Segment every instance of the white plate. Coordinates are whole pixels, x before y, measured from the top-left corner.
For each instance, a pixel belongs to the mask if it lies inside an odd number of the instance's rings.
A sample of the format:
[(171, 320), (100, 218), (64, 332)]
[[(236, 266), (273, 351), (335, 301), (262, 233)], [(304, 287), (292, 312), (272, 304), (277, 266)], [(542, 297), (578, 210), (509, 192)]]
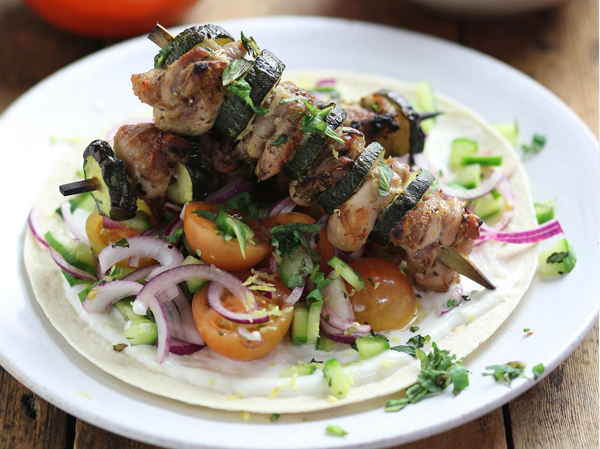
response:
[[(551, 93), (521, 73), (486, 56), (445, 41), (392, 28), (352, 21), (317, 18), (280, 17), (230, 21), (222, 24), (235, 35), (242, 29), (285, 61), (289, 69), (333, 69), (366, 72), (414, 82), (427, 79), (437, 90), (476, 110), (491, 121), (509, 121), (518, 116), (523, 136), (528, 140), (535, 131), (546, 135), (549, 142), (542, 152), (525, 160), (535, 200), (558, 197), (557, 210), (561, 222), (580, 259), (575, 270), (563, 279), (544, 281), (537, 278), (513, 314), (491, 339), (468, 357), (468, 368), (472, 371), (471, 386), (455, 398), (447, 395), (424, 401), (397, 413), (384, 413), (381, 403), (370, 409), (314, 414), (306, 422), (299, 417), (285, 417), (272, 424), (263, 419), (244, 424), (238, 415), (193, 407), (144, 393), (107, 375), (76, 353), (50, 325), (32, 295), (24, 270), (21, 251), (27, 213), (45, 176), (68, 149), (68, 145), (51, 145), (50, 136), (91, 135), (139, 109), (140, 104), (131, 91), (129, 75), (149, 69), (156, 48), (143, 36), (94, 54), (58, 72), (23, 95), (0, 119), (4, 159), (0, 176), (5, 199), (2, 232), (6, 243), (2, 260), (0, 331), (0, 362), (16, 378), (45, 399), (77, 417), (118, 434), (159, 445), (183, 447), (287, 447), (378, 447), (402, 443), (438, 433), (476, 418), (504, 404), (534, 385), (530, 380), (516, 380), (510, 389), (480, 375), (486, 365), (521, 359), (530, 366), (543, 361), (549, 372), (568, 356), (595, 322), (598, 306), (599, 155), (596, 140), (579, 118)], [(326, 424), (338, 424), (350, 433), (343, 439), (323, 435)], [(525, 339), (522, 328), (532, 328), (536, 334)]]

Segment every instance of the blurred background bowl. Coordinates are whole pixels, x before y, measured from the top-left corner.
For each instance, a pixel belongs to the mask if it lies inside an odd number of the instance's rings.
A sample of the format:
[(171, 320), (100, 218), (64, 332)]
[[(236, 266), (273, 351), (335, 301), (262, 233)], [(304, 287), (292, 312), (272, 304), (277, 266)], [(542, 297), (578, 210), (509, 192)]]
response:
[(177, 23), (183, 15), (197, 0), (24, 0), (35, 12), (48, 21), (61, 28), (74, 33), (90, 37), (115, 38), (124, 38), (146, 33), (160, 20), (162, 25), (169, 26)]
[(566, 0), (409, 0), (412, 2), (437, 11), (447, 14), (466, 16), (470, 17), (483, 16), (499, 16), (523, 13), (555, 5)]

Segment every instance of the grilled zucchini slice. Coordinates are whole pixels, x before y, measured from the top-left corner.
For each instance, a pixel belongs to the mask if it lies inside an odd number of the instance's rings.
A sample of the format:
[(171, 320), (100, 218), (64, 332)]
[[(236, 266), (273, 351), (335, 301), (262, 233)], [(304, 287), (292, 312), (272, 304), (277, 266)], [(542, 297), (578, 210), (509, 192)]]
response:
[(182, 205), (188, 202), (202, 200), (208, 195), (209, 172), (202, 156), (200, 152), (193, 152), (185, 164), (177, 163), (174, 176), (174, 182), (167, 188), (167, 198), (174, 203)]
[[(285, 173), (292, 179), (298, 179), (305, 171), (315, 158), (327, 140), (327, 137), (322, 137), (316, 134), (311, 134), (308, 138), (307, 137), (296, 152), (294, 157), (284, 168)], [(331, 110), (323, 120), (335, 131), (347, 117), (346, 111), (338, 105), (333, 104), (323, 108), (331, 107)]]
[(425, 136), (421, 128), (421, 122), (420, 115), (415, 111), (410, 103), (400, 94), (392, 90), (385, 89), (379, 91), (378, 94), (386, 98), (394, 105), (398, 115), (400, 128), (399, 130), (380, 139), (380, 143), (384, 146), (390, 155), (394, 156), (403, 155), (409, 153), (412, 155), (422, 152), (424, 148)]
[(95, 179), (100, 187), (91, 193), (97, 205), (100, 214), (108, 217), (116, 221), (122, 221), (135, 217), (137, 209), (137, 199), (133, 188), (126, 177), (123, 163), (116, 158), (113, 150), (109, 143), (103, 140), (95, 140), (88, 145), (83, 154), (84, 161), (83, 170), (86, 179)]
[(361, 185), (370, 170), (385, 150), (379, 143), (374, 142), (369, 145), (365, 149), (355, 162), (351, 169), (347, 172), (337, 185), (321, 194), (317, 199), (327, 214), (332, 214), (337, 207), (345, 202)]
[(414, 208), (429, 188), (435, 179), (431, 173), (425, 170), (420, 170), (412, 181), (408, 185), (403, 193), (399, 194), (397, 198), (391, 205), (387, 207), (376, 221), (370, 235), (370, 239), (379, 244), (384, 246), (388, 244), (390, 240), (390, 232), (403, 218), (405, 214)]
[[(261, 54), (257, 56), (252, 66), (242, 79), (246, 81), (251, 88), (250, 97), (254, 106), (258, 107), (280, 80), (285, 66), (275, 55), (267, 50), (262, 50)], [(229, 95), (218, 116), (214, 125), (214, 129), (220, 134), (231, 139), (236, 139), (241, 136), (256, 114), (254, 109), (235, 95)]]
[(208, 48), (212, 47), (205, 41), (212, 40), (219, 46), (222, 46), (235, 40), (228, 31), (217, 25), (209, 24), (205, 25), (190, 27), (180, 33), (154, 57), (155, 68), (165, 68), (170, 65), (183, 55), (198, 45), (205, 43)]

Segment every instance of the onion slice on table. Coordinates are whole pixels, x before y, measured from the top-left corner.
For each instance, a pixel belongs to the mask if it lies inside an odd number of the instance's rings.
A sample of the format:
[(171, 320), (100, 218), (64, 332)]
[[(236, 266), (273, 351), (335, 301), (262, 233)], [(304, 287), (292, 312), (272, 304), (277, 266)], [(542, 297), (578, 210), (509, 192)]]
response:
[(137, 295), (143, 286), (137, 282), (122, 280), (118, 280), (110, 282), (104, 282), (92, 288), (86, 297), (83, 303), (83, 308), (89, 313), (107, 313), (114, 304), (119, 300), (129, 296), (133, 296)]
[(254, 295), (252, 295), (253, 301), (246, 300), (245, 297), (236, 296), (245, 304), (250, 302), (248, 309), (249, 309), (248, 313), (232, 312), (225, 307), (221, 300), (224, 289), (223, 283), (213, 282), (208, 286), (208, 302), (211, 307), (217, 313), (224, 318), (230, 321), (242, 324), (251, 324), (268, 322), (270, 318), (268, 313), (255, 315), (253, 312), (257, 311), (258, 309)]
[(28, 217), (28, 224), (31, 231), (34, 237), (43, 245), (48, 248), (50, 248), (48, 244), (42, 236), (40, 218), (40, 212), (36, 209), (32, 209)]
[(98, 279), (95, 276), (68, 263), (58, 252), (51, 248), (49, 248), (50, 254), (52, 258), (59, 267), (66, 272), (78, 278), (83, 279), (87, 279), (95, 281)]
[(228, 200), (237, 195), (247, 191), (251, 190), (254, 185), (254, 183), (246, 180), (240, 177), (234, 177), (229, 180), (224, 186), (217, 190), (208, 194), (205, 201), (214, 202), (220, 203)]

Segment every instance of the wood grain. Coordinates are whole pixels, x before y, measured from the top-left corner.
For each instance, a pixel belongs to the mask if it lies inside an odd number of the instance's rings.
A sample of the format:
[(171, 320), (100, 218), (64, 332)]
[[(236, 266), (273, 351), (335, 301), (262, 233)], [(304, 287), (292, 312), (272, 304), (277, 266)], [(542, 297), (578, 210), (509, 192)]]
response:
[(125, 438), (119, 436), (105, 431), (87, 423), (81, 420), (77, 420), (73, 449), (152, 449), (157, 447)]

